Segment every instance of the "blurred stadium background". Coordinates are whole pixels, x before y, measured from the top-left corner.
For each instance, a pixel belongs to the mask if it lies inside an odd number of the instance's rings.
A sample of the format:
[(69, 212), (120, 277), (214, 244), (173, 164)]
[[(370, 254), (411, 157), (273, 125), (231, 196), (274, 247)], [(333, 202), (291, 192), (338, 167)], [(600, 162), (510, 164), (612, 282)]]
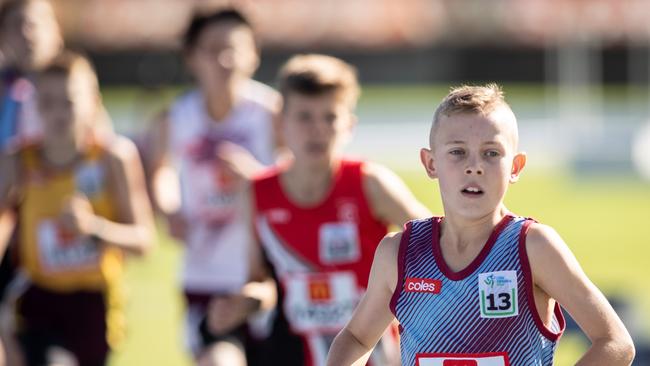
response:
[[(562, 234), (593, 281), (606, 292), (634, 336), (637, 349), (637, 365), (650, 365), (650, 136), (650, 0), (265, 0), (251, 1), (175, 0), (54, 0), (68, 44), (87, 51), (96, 64), (103, 88), (105, 101), (118, 131), (137, 139), (154, 114), (189, 84), (179, 49), (179, 38), (192, 13), (231, 4), (244, 7), (256, 24), (262, 51), (262, 63), (256, 78), (272, 85), (277, 67), (293, 53), (319, 52), (337, 55), (357, 66), (364, 89), (358, 112), (361, 121), (348, 151), (386, 164), (400, 173), (422, 201), (438, 214), (442, 210), (437, 191), (418, 167), (418, 150), (427, 143), (428, 127), (434, 108), (452, 85), (493, 81), (504, 85), (507, 97), (520, 121), (521, 148), (529, 153), (529, 165), (521, 181), (511, 189), (507, 201), (510, 209), (554, 226)], [(131, 297), (128, 310), (129, 339), (113, 356), (110, 365), (190, 365), (181, 347), (182, 301), (178, 294), (176, 273), (182, 248), (165, 237), (161, 229), (161, 246), (150, 258), (130, 262), (128, 287)], [(572, 324), (560, 346), (557, 365), (573, 364), (588, 342)]]

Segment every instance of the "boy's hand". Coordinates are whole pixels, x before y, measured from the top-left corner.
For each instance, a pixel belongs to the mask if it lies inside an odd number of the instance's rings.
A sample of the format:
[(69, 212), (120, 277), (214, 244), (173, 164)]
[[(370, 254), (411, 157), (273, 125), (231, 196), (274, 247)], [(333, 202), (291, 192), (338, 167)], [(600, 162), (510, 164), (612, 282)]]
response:
[(215, 153), (217, 160), (228, 176), (236, 180), (247, 180), (263, 169), (263, 166), (248, 150), (241, 146), (231, 142), (223, 141), (217, 147)]
[(77, 193), (76, 194), (68, 198), (63, 205), (62, 211), (59, 219), (64, 228), (75, 234), (82, 236), (96, 235), (98, 229), (101, 225), (102, 218), (97, 217), (94, 213), (91, 205), (88, 199), (83, 194)]
[(250, 315), (259, 309), (260, 304), (259, 300), (240, 294), (229, 295), (229, 296), (213, 298), (208, 306), (207, 319), (207, 326), (209, 331), (216, 336), (222, 335), (234, 329), (245, 322)]

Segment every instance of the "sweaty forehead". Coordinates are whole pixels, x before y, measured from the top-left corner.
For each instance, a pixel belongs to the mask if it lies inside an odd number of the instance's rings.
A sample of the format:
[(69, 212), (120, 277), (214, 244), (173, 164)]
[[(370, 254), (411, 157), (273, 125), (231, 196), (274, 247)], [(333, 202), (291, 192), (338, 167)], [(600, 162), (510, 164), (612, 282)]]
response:
[(441, 141), (441, 137), (447, 139), (453, 136), (453, 140), (464, 140), (464, 136), (471, 136), (471, 125), (478, 125), (484, 127), (489, 127), (491, 133), (502, 135), (511, 146), (515, 152), (518, 146), (518, 133), (516, 117), (508, 106), (499, 106), (486, 115), (471, 112), (440, 116), (439, 119), (432, 124), (430, 132), (430, 146), (432, 150), (435, 145), (447, 142)]

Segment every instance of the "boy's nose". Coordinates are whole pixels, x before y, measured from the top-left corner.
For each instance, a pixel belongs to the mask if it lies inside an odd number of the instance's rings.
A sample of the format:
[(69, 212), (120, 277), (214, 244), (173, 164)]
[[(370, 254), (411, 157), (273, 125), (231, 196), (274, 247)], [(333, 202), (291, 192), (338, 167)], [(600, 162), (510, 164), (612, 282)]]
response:
[(483, 169), (481, 168), (467, 168), (465, 172), (466, 172), (467, 175), (470, 175), (474, 173), (478, 175), (482, 175), (483, 173)]

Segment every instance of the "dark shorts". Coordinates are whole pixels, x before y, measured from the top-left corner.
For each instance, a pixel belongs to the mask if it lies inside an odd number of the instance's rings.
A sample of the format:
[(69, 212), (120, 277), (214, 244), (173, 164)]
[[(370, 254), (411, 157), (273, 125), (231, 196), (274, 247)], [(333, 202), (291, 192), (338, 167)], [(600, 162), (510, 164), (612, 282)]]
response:
[(8, 248), (0, 263), (0, 302), (4, 301), (6, 296), (9, 285), (13, 279), (16, 271), (15, 266), (15, 262)]
[(264, 349), (264, 358), (268, 360), (267, 365), (300, 366), (304, 365), (306, 356), (305, 344), (302, 338), (292, 332), (283, 312), (278, 312), (277, 316), (274, 322), (272, 331), (269, 337), (266, 341)]
[(45, 365), (48, 349), (53, 346), (58, 346), (74, 354), (81, 366), (101, 366), (105, 365), (109, 349), (106, 337), (107, 330), (105, 298), (103, 293), (90, 291), (66, 293), (53, 292), (36, 286), (31, 285), (23, 295), (17, 301), (17, 337), (25, 355), (27, 366)]
[(259, 365), (258, 361), (259, 359), (263, 341), (253, 338), (248, 330), (247, 324), (243, 324), (227, 333), (226, 334), (216, 335), (210, 332), (207, 325), (207, 309), (210, 301), (214, 295), (202, 293), (195, 293), (185, 291), (185, 296), (187, 307), (186, 329), (189, 346), (192, 352), (197, 356), (214, 344), (218, 342), (224, 341), (232, 343), (241, 348), (245, 353), (249, 365)]
[(3, 302), (6, 298), (9, 286), (16, 275), (16, 263), (18, 262), (16, 246), (17, 230), (14, 230), (7, 244), (7, 247), (0, 263), (0, 302)]

